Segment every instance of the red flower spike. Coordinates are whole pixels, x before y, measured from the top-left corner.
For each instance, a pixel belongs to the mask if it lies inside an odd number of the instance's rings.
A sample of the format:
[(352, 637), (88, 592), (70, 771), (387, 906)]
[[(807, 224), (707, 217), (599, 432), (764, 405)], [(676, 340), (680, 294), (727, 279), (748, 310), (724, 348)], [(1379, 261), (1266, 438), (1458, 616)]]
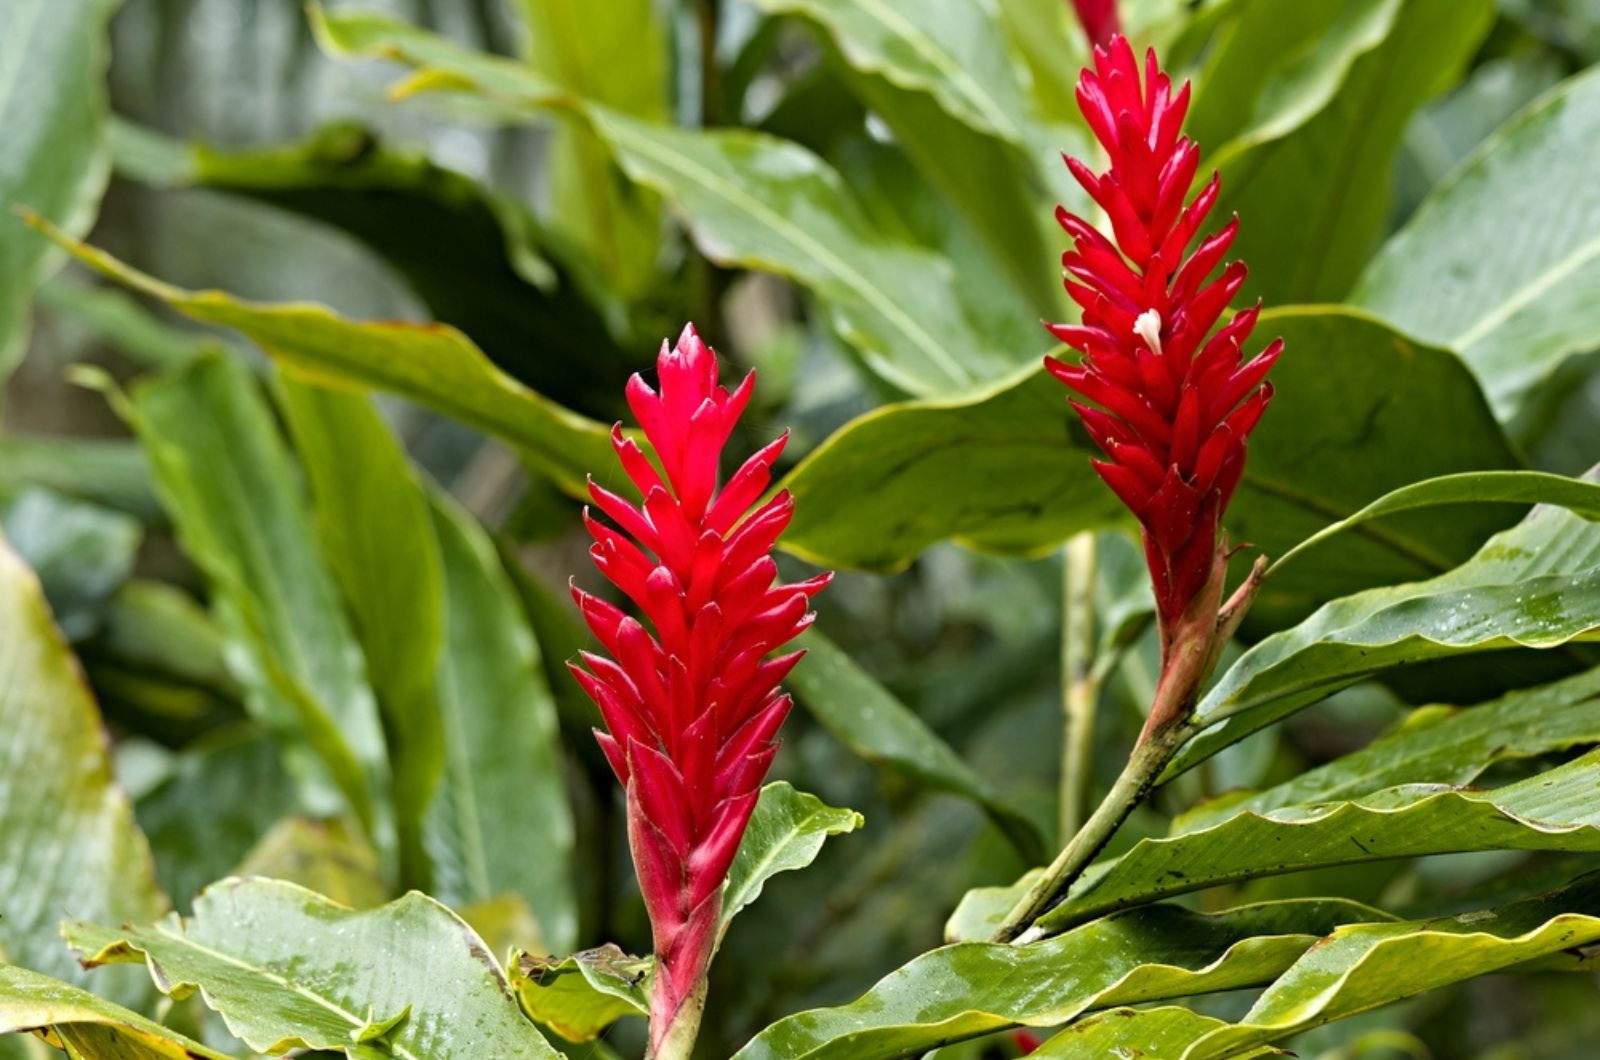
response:
[(660, 461), (658, 467), (617, 426), (611, 438), (622, 468), (643, 502), (636, 504), (590, 481), (590, 498), (615, 528), (586, 513), (595, 565), (648, 618), (653, 631), (612, 605), (573, 587), (573, 596), (597, 642), (611, 658), (583, 652), (573, 674), (601, 712), (607, 731), (595, 733), (626, 794), (630, 846), (653, 932), (657, 964), (651, 1006), (652, 1055), (657, 1054), (683, 1014), (696, 1020), (721, 910), (721, 888), (756, 803), (790, 699), (777, 686), (802, 653), (771, 656), (812, 622), (808, 601), (828, 583), (829, 575), (780, 586), (770, 551), (790, 520), (794, 504), (785, 491), (757, 507), (787, 435), (756, 452), (719, 489), (721, 454), (753, 391), (753, 372), (732, 393), (719, 385), (716, 356), (689, 325), (672, 348), (664, 342), (657, 361), (658, 391), (635, 374), (626, 389), (628, 403)]
[[(1243, 262), (1222, 263), (1239, 227), (1235, 217), (1184, 256), (1219, 195), (1220, 181), (1215, 174), (1186, 202), (1198, 165), (1198, 148), (1179, 132), (1191, 95), (1187, 82), (1177, 92), (1149, 50), (1142, 68), (1125, 37), (1117, 36), (1094, 50), (1094, 68), (1082, 72), (1077, 91), (1080, 109), (1110, 159), (1104, 173), (1068, 157), (1069, 169), (1107, 216), (1115, 239), (1110, 241), (1084, 219), (1059, 208), (1056, 217), (1074, 245), (1063, 257), (1066, 289), (1083, 310), (1081, 325), (1047, 325), (1056, 337), (1083, 356), (1076, 365), (1046, 357), (1050, 373), (1090, 404), (1070, 402), (1108, 459), (1093, 461), (1096, 470), (1141, 523), (1166, 655), (1180, 639), (1211, 638), (1227, 553), (1219, 544), (1220, 521), (1244, 467), (1246, 440), (1272, 396), (1264, 377), (1283, 349), (1280, 339), (1246, 364), (1241, 354), (1260, 307), (1247, 307), (1218, 329), (1219, 318), (1244, 282)], [(1084, 1), (1077, 8), (1107, 8), (1115, 7)]]

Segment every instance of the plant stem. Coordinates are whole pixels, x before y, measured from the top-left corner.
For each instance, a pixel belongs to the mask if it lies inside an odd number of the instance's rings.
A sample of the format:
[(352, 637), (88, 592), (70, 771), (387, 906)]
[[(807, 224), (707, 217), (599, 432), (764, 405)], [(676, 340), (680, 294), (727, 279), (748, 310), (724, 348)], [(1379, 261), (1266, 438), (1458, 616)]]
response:
[(1094, 812), (1006, 918), (991, 940), (998, 942), (1031, 941), (1022, 937), (1030, 925), (1052, 907), (1105, 847), (1121, 825), (1155, 785), (1157, 779), (1176, 751), (1191, 735), (1190, 726), (1180, 721), (1152, 734), (1135, 748), (1121, 774)]
[(1094, 662), (1094, 571), (1096, 563), (1096, 535), (1090, 530), (1071, 537), (1063, 551), (1063, 601), (1061, 647), (1063, 734), (1060, 784), (1060, 836), (1073, 835), (1083, 825), (1091, 790), (1093, 753), (1099, 682)]
[(703, 1015), (707, 996), (708, 978), (703, 972), (695, 983), (694, 989), (672, 1016), (670, 1024), (662, 1030), (652, 1026), (650, 1030), (652, 1045), (647, 1054), (647, 1060), (690, 1060), (692, 1055)]

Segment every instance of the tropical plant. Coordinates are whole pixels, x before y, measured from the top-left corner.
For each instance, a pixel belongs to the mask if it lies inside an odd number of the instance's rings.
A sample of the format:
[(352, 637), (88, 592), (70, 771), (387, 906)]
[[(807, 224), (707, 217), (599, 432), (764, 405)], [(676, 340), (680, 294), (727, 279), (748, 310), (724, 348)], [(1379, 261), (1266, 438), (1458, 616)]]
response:
[(633, 0), (294, 5), (253, 0), (0, 0), (0, 363), (10, 373), (0, 463), (0, 1058), (449, 1057), (860, 1058), (1387, 1056), (1493, 1058), (1584, 1056), (1595, 1034), (1600, 917), (1600, 321), (1600, 94), (1588, 7), (1502, 0)]

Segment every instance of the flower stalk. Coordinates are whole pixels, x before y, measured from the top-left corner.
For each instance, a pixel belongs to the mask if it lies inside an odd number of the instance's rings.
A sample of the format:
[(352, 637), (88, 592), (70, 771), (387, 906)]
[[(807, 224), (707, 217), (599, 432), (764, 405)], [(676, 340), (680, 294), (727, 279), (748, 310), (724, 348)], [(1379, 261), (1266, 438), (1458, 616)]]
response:
[(1237, 217), (1209, 236), (1198, 238), (1221, 190), (1216, 173), (1190, 196), (1199, 165), (1199, 148), (1180, 132), (1191, 96), (1188, 83), (1175, 90), (1151, 49), (1141, 64), (1124, 37), (1094, 49), (1093, 69), (1084, 70), (1076, 90), (1079, 106), (1110, 162), (1101, 173), (1068, 156), (1066, 166), (1109, 220), (1109, 238), (1084, 218), (1058, 207), (1057, 219), (1074, 243), (1062, 258), (1066, 291), (1082, 310), (1081, 323), (1048, 325), (1055, 336), (1082, 356), (1074, 363), (1046, 356), (1046, 369), (1077, 395), (1069, 402), (1104, 455), (1092, 465), (1140, 523), (1160, 637), (1161, 673), (1144, 729), (1126, 767), (1106, 798), (1006, 918), (996, 939), (1028, 939), (1029, 925), (1058, 902), (1149, 792), (1188, 736), (1200, 690), (1259, 589), (1266, 563), (1260, 560), (1232, 596), (1223, 602), (1230, 551), (1220, 520), (1243, 474), (1247, 441), (1273, 396), (1266, 375), (1284, 348), (1280, 338), (1249, 360), (1242, 351), (1259, 317), (1259, 303), (1221, 319), (1247, 277), (1243, 262), (1223, 263), (1238, 230)]
[(732, 393), (719, 384), (716, 356), (690, 325), (672, 348), (664, 343), (657, 361), (658, 391), (635, 374), (626, 389), (628, 404), (655, 453), (654, 461), (616, 425), (612, 444), (640, 501), (633, 503), (590, 479), (589, 496), (610, 525), (585, 512), (596, 567), (649, 620), (650, 628), (605, 600), (573, 587), (574, 598), (604, 654), (584, 652), (572, 672), (601, 712), (606, 727), (595, 734), (626, 795), (629, 844), (652, 929), (656, 960), (650, 1010), (650, 1056), (658, 1060), (685, 1060), (692, 1052), (706, 998), (707, 978), (722, 912), (722, 888), (777, 748), (775, 736), (792, 703), (778, 685), (804, 653), (773, 654), (812, 623), (809, 601), (830, 580), (828, 574), (790, 585), (779, 584), (771, 550), (793, 514), (787, 490), (758, 505), (787, 435), (760, 449), (723, 482), (719, 471), (723, 450), (754, 389), (753, 372)]

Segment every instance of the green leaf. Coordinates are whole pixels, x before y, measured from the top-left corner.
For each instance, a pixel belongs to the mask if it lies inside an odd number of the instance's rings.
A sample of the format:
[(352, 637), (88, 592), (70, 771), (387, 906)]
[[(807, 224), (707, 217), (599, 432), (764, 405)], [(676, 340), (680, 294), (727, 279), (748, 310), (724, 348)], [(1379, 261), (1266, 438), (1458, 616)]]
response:
[(929, 788), (962, 796), (981, 806), (1024, 858), (1036, 863), (1043, 855), (1043, 840), (1032, 820), (1011, 806), (945, 742), (893, 694), (860, 668), (842, 649), (813, 629), (796, 641), (808, 654), (786, 680), (797, 699), (834, 737), (863, 759), (888, 767)]
[[(1600, 313), (1588, 296), (1600, 274), (1600, 228), (1594, 221), (1598, 193), (1590, 176), (1596, 168), (1600, 74), (1590, 71), (1567, 81), (1522, 112), (1480, 145), (1454, 174), (1435, 188), (1407, 225), (1388, 242), (1363, 275), (1351, 298), (1427, 341), (1457, 349), (1481, 379), (1497, 411), (1506, 416), (1567, 357), (1591, 350), (1600, 340)], [(1509, 228), (1517, 238), (1499, 238)]]
[(1218, 216), (1237, 211), (1242, 226), (1232, 252), (1251, 266), (1250, 292), (1273, 304), (1335, 300), (1347, 294), (1382, 234), (1388, 216), (1392, 162), (1412, 113), (1455, 79), (1492, 24), (1492, 0), (1407, 0), (1381, 44), (1358, 57), (1325, 107), (1290, 132), (1260, 141), (1249, 138), (1215, 157), (1223, 180)]
[[(536, 74), (562, 90), (641, 119), (664, 122), (669, 117), (666, 32), (652, 0), (615, 0), (599, 6), (576, 0), (522, 0), (518, 5), (526, 25), (526, 58)], [(661, 203), (654, 194), (629, 184), (620, 174), (605, 145), (580, 121), (569, 117), (559, 123), (548, 145), (549, 216), (552, 227), (594, 262), (608, 288), (621, 298), (637, 298), (654, 277), (661, 244)]]
[(1600, 851), (1600, 805), (1592, 796), (1600, 782), (1600, 751), (1568, 764), (1489, 792), (1421, 784), (1389, 788), (1352, 800), (1281, 807), (1261, 814), (1246, 808), (1213, 825), (1167, 837), (1142, 839), (1120, 858), (1091, 867), (1073, 886), (1065, 899), (1037, 922), (1040, 928), (1054, 932), (1117, 910), (1221, 884), (1313, 868), (1375, 860), (1480, 850)]
[(1600, 521), (1600, 485), (1564, 476), (1532, 471), (1463, 473), (1428, 479), (1392, 491), (1348, 517), (1319, 531), (1279, 557), (1269, 569), (1269, 575), (1279, 570), (1293, 558), (1325, 541), (1358, 525), (1388, 514), (1433, 506), (1484, 502), (1559, 505), (1587, 519)]
[(296, 1048), (328, 1050), (358, 1059), (445, 1060), (491, 1056), (558, 1057), (519, 1011), (509, 985), (493, 957), (470, 927), (436, 901), (415, 892), (375, 910), (355, 912), (295, 885), (279, 881), (227, 879), (198, 897), (193, 917), (170, 916), (147, 926), (108, 928), (82, 922), (69, 923), (63, 932), (91, 967), (113, 962), (146, 963), (158, 987), (177, 998), (199, 991), (207, 1006), (220, 1013), (232, 1032), (258, 1052), (281, 1053)]
[(17, 1033), (49, 1034), (83, 1060), (229, 1060), (227, 1054), (217, 1052), (145, 1017), (67, 983), (18, 967), (0, 964), (0, 1036)]
[(173, 287), (128, 267), (102, 251), (72, 242), (57, 231), (51, 234), (95, 270), (198, 321), (237, 329), (281, 363), (315, 380), (380, 389), (408, 397), (510, 442), (569, 490), (581, 490), (587, 471), (613, 460), (607, 428), (559, 406), (500, 372), (465, 335), (447, 325), (398, 322), (354, 322), (340, 317), (324, 307), (310, 304), (261, 304), (240, 300), (218, 291), (192, 292)]
[(0, 508), (0, 524), (12, 546), (38, 575), (58, 625), (70, 641), (79, 641), (94, 633), (101, 625), (109, 598), (130, 574), (144, 534), (134, 517), (37, 488), (28, 488)]
[[(650, 354), (647, 346), (635, 352), (620, 346), (574, 275), (543, 256), (549, 238), (520, 206), (422, 155), (388, 146), (365, 129), (343, 123), (327, 126), (306, 140), (268, 149), (228, 150), (162, 141), (151, 131), (113, 124), (113, 142), (120, 172), (135, 168), (127, 142), (136, 137), (143, 151), (161, 150), (170, 163), (154, 174), (144, 165), (129, 175), (162, 188), (204, 187), (241, 195), (336, 227), (362, 242), (394, 268), (436, 319), (464, 331), (498, 367), (559, 403), (609, 416), (620, 404), (621, 381)], [(394, 224), (395, 212), (403, 213), (406, 223)]]
[(1108, 917), (1056, 938), (1025, 946), (964, 942), (925, 953), (886, 977), (854, 1003), (799, 1013), (769, 1026), (736, 1054), (736, 1060), (870, 1060), (916, 1056), (927, 1050), (1016, 1025), (1055, 1026), (1094, 1008), (1131, 1004), (1249, 986), (1272, 980), (1337, 924), (1378, 919), (1384, 915), (1354, 903), (1320, 900), (1249, 906), (1210, 916), (1162, 905)]
[(783, 275), (812, 289), (827, 304), (834, 327), (858, 350), (870, 370), (908, 393), (930, 394), (964, 388), (1016, 365), (1017, 352), (996, 346), (962, 314), (950, 264), (934, 253), (874, 229), (836, 171), (811, 152), (791, 142), (744, 130), (694, 131), (636, 119), (593, 102), (574, 98), (528, 70), (463, 48), (373, 12), (313, 9), (319, 36), (334, 53), (398, 58), (421, 68), (412, 85), (477, 90), (517, 114), (565, 107), (583, 115), (631, 179), (663, 194), (685, 216), (702, 251), (721, 265), (757, 268)]
[[(1041, 553), (1079, 530), (1111, 522), (1122, 508), (1090, 468), (1091, 443), (1074, 428), (1064, 388), (1039, 370), (971, 399), (889, 405), (852, 421), (804, 459), (782, 482), (794, 494), (797, 512), (783, 542), (786, 549), (821, 564), (886, 569), (901, 567), (934, 542), (952, 537), (974, 547), (1011, 553)], [(1372, 318), (1335, 308), (1296, 308), (1266, 312), (1257, 330), (1262, 340), (1281, 333), (1289, 346), (1272, 374), (1277, 397), (1252, 439), (1251, 459), (1227, 520), (1232, 535), (1276, 555), (1390, 490), (1436, 475), (1513, 465), (1516, 460), (1468, 371), (1446, 351), (1418, 346)], [(1255, 608), (1256, 621), (1271, 628), (1300, 617), (1320, 602), (1365, 587), (1442, 572), (1469, 556), (1509, 515), (1505, 508), (1459, 507), (1448, 520), (1405, 515), (1370, 523), (1328, 544), (1319, 563), (1294, 566), (1268, 583)]]
[(1187, 744), (1164, 775), (1170, 777), (1252, 733), (1360, 679), (1400, 665), (1513, 647), (1551, 648), (1575, 639), (1596, 640), (1600, 623), (1600, 527), (1560, 508), (1538, 507), (1514, 527), (1490, 539), (1473, 558), (1446, 573), (1426, 581), (1369, 590), (1328, 603), (1301, 624), (1260, 641), (1228, 668), (1198, 705), (1195, 722), (1204, 730)]
[(176, 755), (170, 775), (136, 803), (135, 812), (155, 854), (157, 875), (180, 909), (186, 909), (190, 899), (208, 884), (234, 871), (279, 818), (295, 809), (293, 789), (282, 765), (282, 750), (276, 742), (242, 725), (211, 734)]
[(440, 663), (438, 699), (444, 718), (445, 778), (429, 815), (426, 839), (434, 866), (436, 891), (445, 900), (458, 905), (487, 900), (507, 891), (523, 895), (536, 917), (547, 945), (558, 952), (571, 948), (577, 933), (576, 899), (570, 872), (576, 833), (566, 791), (554, 703), (540, 651), (491, 542), (472, 517), (438, 493), (432, 511), (446, 574), (446, 649)]
[(829, 807), (810, 794), (796, 791), (787, 781), (765, 784), (724, 884), (719, 939), (735, 916), (759, 898), (766, 881), (779, 873), (803, 869), (814, 860), (828, 836), (850, 833), (864, 824), (864, 817), (852, 810)]
[[(1115, 1008), (1072, 1024), (1029, 1055), (1037, 1060), (1080, 1060), (1091, 1057), (1115, 1057), (1121, 1049), (1129, 1057), (1176, 1058), (1181, 1056), (1183, 1049), (1210, 1032), (1227, 1026), (1225, 1021), (1196, 1013), (1180, 1006), (1163, 1006), (1147, 1009)], [(1266, 1048), (1229, 1054), (1242, 1059), (1281, 1054), (1279, 1050)]]
[(122, 290), (83, 282), (77, 273), (69, 273), (58, 277), (38, 290), (37, 302), (55, 318), (77, 325), (139, 365), (155, 369), (173, 368), (199, 355), (223, 349), (213, 336), (176, 326), (155, 316)]
[(61, 436), (11, 435), (0, 439), (0, 496), (11, 496), (32, 485), (132, 514), (148, 526), (162, 523), (166, 517), (152, 487), (149, 465), (141, 448), (130, 441)]
[(1391, 31), (1406, 0), (1305, 0), (1290, 7), (1254, 0), (1235, 5), (1239, 10), (1226, 24), (1196, 79), (1196, 93), (1184, 131), (1198, 144), (1216, 149), (1215, 161), (1285, 136), (1311, 121), (1333, 101), (1360, 57), (1380, 46)]
[[(106, 30), (117, 0), (9, 0), (0, 10), (0, 119), (0, 127), (6, 130), (5, 164), (0, 166), (0, 206), (26, 206), (73, 233), (84, 233), (92, 223), (109, 172), (102, 137), (107, 108), (103, 75), (107, 60)], [(25, 349), (27, 304), (48, 270), (49, 244), (20, 232), (13, 217), (0, 216), (4, 237), (0, 239), (0, 376), (7, 375)]]
[(287, 816), (276, 823), (247, 854), (232, 874), (243, 877), (260, 877), (296, 884), (338, 904), (355, 909), (371, 909), (383, 904), (389, 895), (377, 854), (366, 840), (338, 819), (326, 820)]
[[(1541, 958), (1555, 956), (1600, 939), (1600, 876), (1589, 875), (1560, 891), (1512, 905), (1427, 921), (1343, 926), (1302, 958), (1266, 990), (1237, 1024), (1212, 1030), (1182, 1054), (1184, 1060), (1220, 1060), (1307, 1029), (1456, 982)], [(1592, 971), (1594, 958), (1563, 957), (1561, 966)]]
[[(101, 718), (75, 660), (52, 621), (37, 580), (8, 546), (0, 544), (0, 693), (0, 857), (7, 881), (0, 889), (0, 945), (9, 960), (67, 979), (81, 979), (80, 971), (61, 946), (56, 928), (63, 910), (110, 920), (157, 917), (167, 905), (157, 886), (148, 844), (135, 824), (130, 803), (114, 782)], [(116, 991), (130, 1002), (141, 994)]]
[(132, 392), (129, 415), (145, 443), (182, 546), (211, 582), (219, 616), (238, 650), (231, 660), (252, 711), (272, 730), (312, 748), (344, 798), (369, 828), (381, 828), (388, 790), (387, 756), (376, 703), (366, 677), (358, 644), (339, 602), (337, 587), (319, 556), (312, 522), (291, 458), (248, 368), (213, 354), (141, 385)]
[(400, 839), (403, 881), (409, 886), (427, 880), (421, 842), (423, 822), (444, 767), (440, 710), (435, 685), (444, 637), (444, 571), (424, 491), (401, 446), (366, 395), (317, 386), (287, 374), (280, 377), (279, 399), (308, 479), (314, 505), (314, 523), (322, 555), (342, 594), (378, 700), (393, 777), (394, 805)]
[(629, 956), (612, 943), (562, 958), (518, 954), (512, 962), (511, 979), (526, 1014), (573, 1042), (592, 1042), (608, 1025), (625, 1016), (648, 1016), (649, 1002), (646, 980), (653, 966), (653, 959)]
[(1496, 700), (1466, 709), (1443, 706), (1421, 707), (1366, 746), (1264, 791), (1231, 793), (1201, 804), (1178, 818), (1174, 832), (1194, 831), (1246, 810), (1262, 815), (1283, 806), (1349, 799), (1395, 785), (1412, 783), (1467, 784), (1495, 763), (1538, 756), (1600, 741), (1600, 668), (1543, 686), (1512, 692)]

